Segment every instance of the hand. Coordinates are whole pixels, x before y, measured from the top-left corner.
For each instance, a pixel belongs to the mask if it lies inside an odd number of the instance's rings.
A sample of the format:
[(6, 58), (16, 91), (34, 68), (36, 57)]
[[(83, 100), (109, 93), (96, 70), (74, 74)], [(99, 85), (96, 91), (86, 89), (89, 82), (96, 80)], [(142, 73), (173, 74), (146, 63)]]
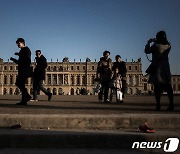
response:
[(19, 52), (16, 52), (13, 54), (18, 55), (19, 55)]
[(156, 39), (154, 38), (152, 38), (148, 40), (148, 44), (152, 43), (153, 41), (154, 43)]

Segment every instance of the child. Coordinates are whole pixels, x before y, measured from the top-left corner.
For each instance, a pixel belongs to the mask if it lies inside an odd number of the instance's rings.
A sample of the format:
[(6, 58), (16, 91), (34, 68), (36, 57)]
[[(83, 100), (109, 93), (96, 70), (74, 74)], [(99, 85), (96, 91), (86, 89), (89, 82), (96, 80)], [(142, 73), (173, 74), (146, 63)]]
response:
[(122, 78), (120, 74), (119, 75), (119, 71), (118, 68), (116, 68), (114, 73), (112, 75), (112, 79), (110, 84), (111, 90), (110, 98), (110, 102), (112, 102), (113, 95), (114, 91), (116, 95), (116, 100), (117, 104), (119, 102), (123, 103), (122, 97), (123, 93), (121, 92), (122, 84)]

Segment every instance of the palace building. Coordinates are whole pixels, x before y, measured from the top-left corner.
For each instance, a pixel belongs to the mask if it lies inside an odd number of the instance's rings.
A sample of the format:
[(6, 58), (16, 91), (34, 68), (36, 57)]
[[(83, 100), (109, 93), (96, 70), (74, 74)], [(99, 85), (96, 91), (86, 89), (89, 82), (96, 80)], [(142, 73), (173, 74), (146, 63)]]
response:
[[(44, 83), (44, 87), (46, 88), (55, 95), (76, 95), (83, 94), (94, 95), (96, 94), (94, 90), (96, 86), (94, 80), (96, 77), (97, 64), (96, 59), (93, 63), (88, 57), (85, 62), (71, 62), (69, 60), (66, 56), (62, 62), (48, 62), (48, 66), (46, 72), (46, 79)], [(149, 91), (153, 90), (151, 85), (147, 83), (147, 80), (145, 76), (143, 76), (141, 58), (136, 61), (126, 62), (127, 72), (127, 94), (133, 94), (131, 95), (145, 93)], [(0, 59), (0, 95), (19, 95), (20, 93), (19, 89), (15, 85), (18, 67), (15, 63), (11, 62), (4, 62), (3, 59)], [(32, 94), (32, 78), (28, 78), (26, 85), (29, 93)], [(174, 82), (173, 87), (180, 91), (180, 85), (175, 85)], [(41, 91), (39, 95), (44, 95)], [(33, 68), (34, 67), (35, 63), (32, 63)], [(179, 75), (178, 78), (180, 79)]]

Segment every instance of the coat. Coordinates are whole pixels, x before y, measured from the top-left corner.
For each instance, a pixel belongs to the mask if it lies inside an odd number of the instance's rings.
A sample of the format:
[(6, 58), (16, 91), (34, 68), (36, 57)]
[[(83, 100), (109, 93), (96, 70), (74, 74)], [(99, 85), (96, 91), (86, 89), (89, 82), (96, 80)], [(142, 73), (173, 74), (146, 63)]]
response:
[(31, 76), (32, 71), (31, 64), (31, 52), (29, 48), (27, 47), (25, 47), (21, 49), (18, 54), (19, 57), (18, 60), (14, 58), (11, 58), (11, 60), (15, 62), (17, 65), (18, 63), (18, 76), (27, 77)]
[(101, 57), (99, 63), (98, 61), (97, 73), (100, 74), (100, 78), (101, 80), (106, 82), (107, 80), (109, 82), (111, 80), (112, 72), (112, 60), (110, 58), (107, 60), (104, 59), (104, 57)]
[(152, 74), (150, 74), (149, 81), (150, 83), (157, 84), (166, 84), (171, 82), (171, 74), (170, 69), (169, 60), (168, 56), (171, 48), (170, 44), (162, 44), (154, 43), (151, 47), (148, 43), (145, 48), (145, 53), (148, 54), (152, 54), (152, 64), (154, 67), (154, 73)]
[(126, 72), (127, 74), (126, 64), (123, 60), (122, 62), (115, 62), (113, 63), (112, 72), (113, 70), (115, 74), (115, 69), (118, 68), (119, 72), (120, 76), (121, 74), (122, 80), (126, 80)]
[(33, 78), (36, 80), (45, 80), (45, 72), (47, 71), (45, 71), (47, 67), (47, 62), (46, 58), (42, 55), (38, 58), (38, 57), (35, 58), (36, 62), (36, 66), (34, 70), (34, 73)]

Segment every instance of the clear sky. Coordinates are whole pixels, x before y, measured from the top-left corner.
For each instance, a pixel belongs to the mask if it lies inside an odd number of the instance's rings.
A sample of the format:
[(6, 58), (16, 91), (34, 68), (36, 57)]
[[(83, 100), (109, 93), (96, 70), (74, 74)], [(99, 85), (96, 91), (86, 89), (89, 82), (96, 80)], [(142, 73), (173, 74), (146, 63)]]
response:
[(172, 74), (180, 74), (180, 51), (180, 0), (0, 0), (0, 57), (7, 61), (11, 56), (16, 57), (12, 54), (20, 50), (16, 46), (15, 42), (18, 37), (23, 37), (26, 41), (26, 45), (32, 50), (32, 61), (35, 56), (35, 50), (40, 49), (48, 60), (61, 61), (65, 56), (69, 57), (70, 61), (79, 61), (81, 58), (83, 62), (88, 57), (93, 61), (95, 59), (99, 60), (104, 50), (109, 50), (111, 53), (111, 58), (114, 60), (115, 55), (120, 54), (124, 60), (132, 61), (132, 59), (137, 60), (138, 58), (142, 58), (143, 70), (147, 67), (149, 63), (146, 58), (144, 52), (144, 47), (148, 39), (154, 37), (158, 31), (163, 30), (167, 31), (167, 36), (172, 45), (172, 49), (169, 56), (170, 60)]

